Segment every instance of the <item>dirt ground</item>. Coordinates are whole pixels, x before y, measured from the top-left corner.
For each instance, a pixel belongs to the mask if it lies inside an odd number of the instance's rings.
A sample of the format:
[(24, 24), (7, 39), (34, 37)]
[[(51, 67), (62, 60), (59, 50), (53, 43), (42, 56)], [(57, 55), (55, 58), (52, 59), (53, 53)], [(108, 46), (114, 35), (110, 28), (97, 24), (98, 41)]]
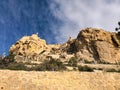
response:
[(82, 72), (76, 71), (54, 72), (45, 72), (27, 71), (16, 71), (4, 70), (0, 70), (0, 90), (120, 90), (120, 73), (116, 73), (100, 72)]

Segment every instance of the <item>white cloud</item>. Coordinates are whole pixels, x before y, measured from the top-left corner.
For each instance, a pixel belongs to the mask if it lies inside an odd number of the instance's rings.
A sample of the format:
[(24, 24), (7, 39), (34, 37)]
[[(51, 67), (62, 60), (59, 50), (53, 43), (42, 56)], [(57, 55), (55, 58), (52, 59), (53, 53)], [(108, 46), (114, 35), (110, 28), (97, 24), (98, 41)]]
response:
[(54, 16), (59, 19), (63, 21), (63, 26), (58, 29), (59, 34), (56, 35), (56, 40), (59, 42), (65, 42), (68, 38), (69, 36), (73, 36), (71, 37), (75, 38), (80, 30), (80, 29), (88, 27), (95, 27), (102, 28), (108, 31), (114, 31), (114, 29), (117, 25), (117, 23), (120, 19), (120, 1), (118, 0), (54, 0), (54, 1), (51, 5), (51, 7), (50, 7), (52, 11)]

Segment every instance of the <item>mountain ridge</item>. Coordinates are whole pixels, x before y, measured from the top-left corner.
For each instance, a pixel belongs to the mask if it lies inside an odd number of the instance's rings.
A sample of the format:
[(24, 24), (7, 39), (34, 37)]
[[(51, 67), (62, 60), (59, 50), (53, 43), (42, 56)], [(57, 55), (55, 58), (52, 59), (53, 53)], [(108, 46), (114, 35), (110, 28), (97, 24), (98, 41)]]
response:
[[(61, 61), (67, 61), (72, 57), (76, 57), (78, 61), (87, 61), (97, 63), (107, 62), (110, 63), (115, 63), (120, 62), (120, 41), (120, 35), (117, 33), (109, 32), (102, 29), (96, 28), (85, 28), (80, 31), (77, 37), (78, 38), (73, 39), (70, 37), (68, 41), (62, 44), (57, 44), (49, 45), (51, 44), (46, 44), (46, 41), (40, 38), (39, 38), (37, 34), (33, 34), (32, 36), (25, 36), (16, 42), (16, 44), (12, 45), (10, 48), (9, 52), (15, 55), (15, 57), (16, 61), (25, 61), (25, 57), (29, 58), (29, 59), (38, 61), (43, 60), (50, 58), (61, 59)], [(20, 56), (21, 57), (23, 58), (21, 59)], [(19, 60), (20, 57), (21, 60), (20, 60)]]

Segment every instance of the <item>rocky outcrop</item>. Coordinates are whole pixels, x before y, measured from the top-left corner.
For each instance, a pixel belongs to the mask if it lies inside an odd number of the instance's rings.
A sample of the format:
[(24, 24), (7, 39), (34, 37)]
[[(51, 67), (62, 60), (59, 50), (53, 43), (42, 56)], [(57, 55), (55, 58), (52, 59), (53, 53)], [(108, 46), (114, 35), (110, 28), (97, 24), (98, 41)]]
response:
[(38, 54), (42, 52), (46, 47), (46, 41), (42, 39), (39, 38), (37, 34), (33, 34), (32, 36), (25, 36), (18, 41), (17, 41), (15, 45), (12, 45), (12, 46), (9, 51), (11, 52), (9, 53), (12, 53), (16, 55), (21, 55), (25, 56), (29, 55)]
[(79, 59), (81, 59), (89, 61), (105, 62), (113, 63), (120, 62), (120, 37), (117, 33), (113, 33), (105, 31), (101, 29), (93, 28), (87, 28), (81, 31), (80, 32), (77, 37), (75, 41), (70, 45), (71, 47), (69, 49), (73, 48), (72, 49), (71, 51), (76, 54)]
[(81, 30), (78, 35), (76, 39), (72, 39), (70, 36), (69, 40), (65, 43), (63, 44), (49, 45), (48, 43), (47, 45), (45, 40), (39, 38), (37, 34), (33, 34), (32, 36), (25, 36), (18, 41), (17, 42), (17, 43), (10, 48), (10, 53), (14, 54), (17, 61), (21, 60), (25, 60), (24, 56), (25, 57), (30, 58), (28, 59), (32, 58), (32, 60), (38, 60), (36, 61), (43, 60), (51, 58), (60, 59), (63, 61), (69, 60), (72, 57), (76, 57), (79, 61), (83, 60), (82, 61), (96, 62), (99, 63), (103, 62), (114, 63), (120, 62), (120, 36), (119, 34), (105, 31), (103, 29), (93, 28), (87, 28), (82, 30)]
[(36, 56), (38, 60), (39, 59), (41, 58), (37, 56), (47, 48), (46, 43), (46, 41), (38, 37), (38, 34), (34, 34), (31, 36), (25, 36), (16, 42), (17, 43), (11, 46), (9, 51), (10, 53), (15, 55), (15, 60), (19, 62), (24, 61), (25, 61), (34, 60), (32, 59), (36, 60)]
[[(64, 52), (66, 51), (65, 46), (66, 48), (66, 44), (61, 44), (63, 45), (59, 44), (51, 45), (46, 44), (46, 41), (38, 37), (38, 34), (34, 34), (31, 36), (25, 36), (21, 38), (21, 39), (16, 42), (16, 44), (12, 45), (10, 48), (9, 52), (14, 55), (15, 55), (15, 60), (18, 62), (27, 62), (36, 61), (40, 62), (50, 58), (54, 58), (56, 59), (63, 58), (63, 56), (64, 56), (64, 59), (66, 59), (65, 53), (63, 53), (64, 50)], [(68, 55), (67, 57), (70, 58), (71, 55)]]

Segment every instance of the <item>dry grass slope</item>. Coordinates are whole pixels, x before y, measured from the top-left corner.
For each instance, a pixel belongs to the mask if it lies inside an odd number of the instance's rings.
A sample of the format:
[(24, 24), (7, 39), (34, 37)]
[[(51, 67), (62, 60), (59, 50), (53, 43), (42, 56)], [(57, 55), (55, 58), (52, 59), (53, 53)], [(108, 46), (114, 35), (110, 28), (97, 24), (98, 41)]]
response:
[(66, 72), (68, 71), (62, 72), (41, 72), (29, 71), (31, 72), (25, 71), (16, 71), (4, 70), (0, 70), (0, 90), (120, 90), (120, 73), (115, 73), (97, 72)]

